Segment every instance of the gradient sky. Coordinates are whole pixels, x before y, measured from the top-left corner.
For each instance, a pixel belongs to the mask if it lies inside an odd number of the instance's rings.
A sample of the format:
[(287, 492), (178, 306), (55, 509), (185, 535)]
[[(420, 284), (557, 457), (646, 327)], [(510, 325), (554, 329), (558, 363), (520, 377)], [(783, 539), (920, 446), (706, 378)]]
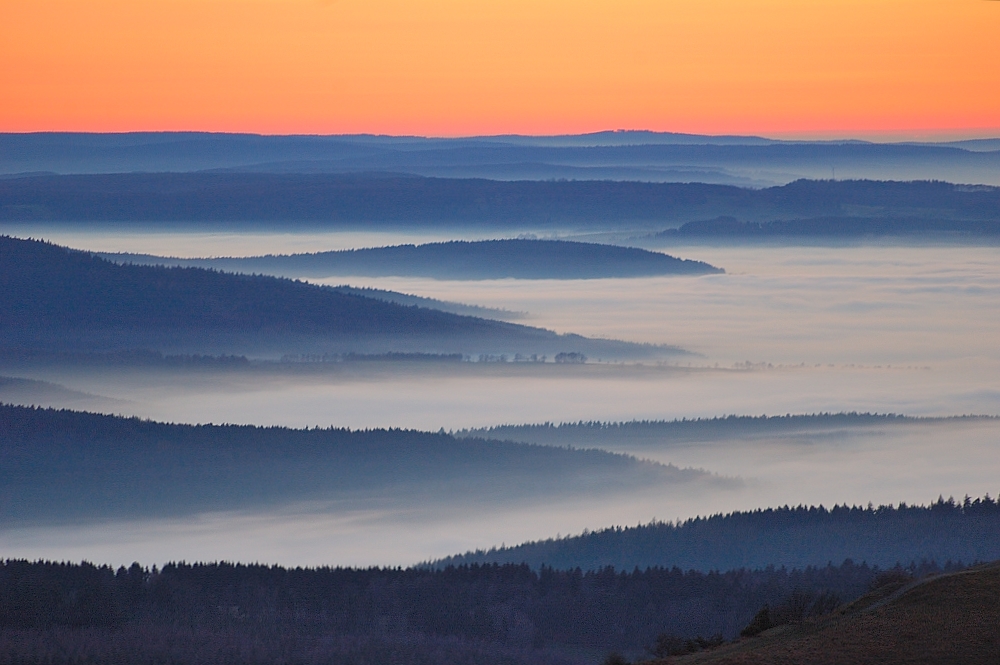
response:
[(71, 130), (77, 131), (200, 130), (276, 133), (375, 133), (436, 135), (573, 133), (618, 128), (707, 133), (746, 133), (799, 136), (965, 137), (1000, 134), (1000, 2), (985, 0), (287, 0), (0, 0), (0, 131)]

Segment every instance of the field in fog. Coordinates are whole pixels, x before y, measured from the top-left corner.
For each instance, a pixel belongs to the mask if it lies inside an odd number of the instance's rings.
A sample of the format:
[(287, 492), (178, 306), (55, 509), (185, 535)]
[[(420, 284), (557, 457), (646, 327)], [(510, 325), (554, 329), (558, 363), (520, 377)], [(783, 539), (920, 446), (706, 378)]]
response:
[[(694, 354), (665, 365), (586, 365), (358, 363), (324, 367), (264, 366), (232, 371), (4, 368), (0, 374), (50, 382), (86, 396), (31, 386), (30, 401), (180, 422), (230, 422), (294, 426), (409, 427), (436, 431), (512, 423), (712, 417), (721, 415), (870, 411), (932, 416), (1000, 414), (1000, 247), (862, 245), (838, 247), (773, 247), (671, 246), (666, 252), (723, 267), (727, 274), (690, 277), (556, 281), (502, 280), (467, 282), (404, 278), (339, 278), (328, 280), (528, 313), (525, 324), (593, 336), (681, 346)], [(741, 479), (745, 482), (700, 495), (673, 488), (619, 492), (615, 496), (464, 511), (460, 495), (451, 505), (352, 506), (341, 510), (298, 505), (256, 514), (210, 514), (191, 519), (3, 531), (0, 543), (7, 555), (125, 562), (220, 558), (319, 564), (408, 564), (469, 549), (596, 528), (787, 503), (929, 502), (939, 495), (996, 494), (1000, 466), (1000, 422), (976, 421), (872, 427), (849, 432), (767, 436), (638, 449), (607, 442), (608, 448)], [(159, 235), (55, 235), (50, 239), (79, 248), (186, 256), (305, 251), (438, 239), (365, 234), (245, 236)], [(114, 400), (95, 407), (94, 394)]]

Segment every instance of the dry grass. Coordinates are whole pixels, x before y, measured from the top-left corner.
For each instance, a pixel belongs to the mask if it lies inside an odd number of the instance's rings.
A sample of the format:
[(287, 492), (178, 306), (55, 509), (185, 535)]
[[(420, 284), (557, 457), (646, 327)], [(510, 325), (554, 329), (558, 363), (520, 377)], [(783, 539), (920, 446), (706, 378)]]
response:
[(1000, 665), (1000, 564), (995, 563), (961, 572), (929, 578), (888, 593), (884, 588), (841, 608), (832, 614), (800, 625), (779, 627), (712, 651), (663, 661), (678, 665), (904, 665), (931, 664)]

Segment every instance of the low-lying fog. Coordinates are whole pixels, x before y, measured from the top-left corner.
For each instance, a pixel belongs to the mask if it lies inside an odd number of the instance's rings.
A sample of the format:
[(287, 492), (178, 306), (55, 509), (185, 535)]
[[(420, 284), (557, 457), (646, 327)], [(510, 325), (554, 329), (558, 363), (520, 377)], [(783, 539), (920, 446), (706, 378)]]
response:
[[(915, 415), (1000, 414), (1000, 247), (870, 246), (836, 247), (670, 247), (666, 252), (723, 267), (726, 275), (574, 281), (443, 281), (397, 278), (335, 278), (327, 283), (377, 287), (442, 299), (528, 312), (527, 324), (593, 336), (678, 345), (697, 354), (679, 359), (680, 366), (477, 364), (445, 365), (358, 363), (320, 369), (260, 368), (236, 372), (0, 370), (0, 374), (49, 381), (70, 390), (117, 399), (103, 410), (171, 421), (367, 427), (396, 426), (435, 430), (524, 422), (692, 418), (722, 415), (870, 411)], [(399, 507), (333, 512), (291, 507), (262, 515), (207, 515), (195, 520), (0, 531), (2, 555), (128, 562), (227, 558), (309, 564), (408, 564), (469, 549), (625, 524), (788, 503), (928, 502), (942, 495), (996, 493), (1000, 487), (1000, 422), (979, 422), (881, 427), (831, 435), (732, 440), (631, 451), (641, 456), (743, 478), (746, 484), (694, 497), (671, 487), (639, 496), (624, 489), (617, 498), (465, 513), (459, 496), (452, 507)], [(198, 253), (195, 235), (132, 236), (123, 244), (81, 234), (74, 242), (62, 235), (50, 239), (86, 249), (191, 255), (310, 251), (433, 238), (353, 236), (273, 236), (266, 251), (246, 245), (206, 242)], [(46, 403), (73, 407), (71, 394), (55, 394)]]

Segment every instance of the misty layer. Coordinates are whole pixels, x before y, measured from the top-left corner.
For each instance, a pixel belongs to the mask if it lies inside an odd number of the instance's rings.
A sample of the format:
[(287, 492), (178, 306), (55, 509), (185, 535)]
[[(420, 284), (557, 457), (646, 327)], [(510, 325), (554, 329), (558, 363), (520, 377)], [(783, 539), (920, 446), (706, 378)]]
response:
[(117, 265), (92, 255), (36, 241), (0, 237), (0, 311), (0, 345), (13, 348), (94, 351), (139, 348), (186, 353), (237, 354), (430, 352), (435, 353), (495, 353), (556, 354), (560, 352), (604, 352), (605, 356), (668, 354), (675, 349), (587, 339), (529, 327), (398, 304), (278, 278), (256, 275), (233, 275), (195, 268)]
[(48, 404), (54, 402), (65, 402), (81, 404), (103, 405), (107, 406), (114, 401), (94, 394), (69, 389), (63, 386), (49, 382), (15, 377), (0, 376), (0, 403), (41, 404)]
[(233, 272), (319, 278), (335, 275), (370, 276), (407, 276), (457, 280), (472, 279), (590, 279), (614, 277), (641, 277), (678, 274), (690, 275), (719, 273), (724, 271), (699, 261), (686, 260), (642, 249), (599, 244), (548, 240), (505, 239), (472, 242), (458, 241), (279, 256), (274, 255), (244, 258), (180, 259), (134, 255), (101, 255), (109, 260), (144, 264), (212, 268)]
[(404, 504), (418, 496), (423, 506), (443, 501), (467, 504), (532, 501), (578, 494), (608, 493), (667, 485), (733, 485), (704, 472), (637, 460), (627, 456), (597, 451), (535, 446), (401, 430), (286, 429), (228, 425), (169, 425), (140, 419), (0, 405), (0, 438), (3, 442), (0, 484), (3, 488), (0, 521), (7, 524), (89, 518), (182, 515), (213, 510), (239, 510), (308, 501), (353, 501), (354, 508)]
[(416, 306), (439, 310), (455, 314), (507, 321), (525, 318), (527, 313), (500, 308), (494, 308), (442, 300), (382, 289), (367, 287), (354, 287), (346, 285), (333, 286), (336, 291), (392, 302), (406, 306)]

